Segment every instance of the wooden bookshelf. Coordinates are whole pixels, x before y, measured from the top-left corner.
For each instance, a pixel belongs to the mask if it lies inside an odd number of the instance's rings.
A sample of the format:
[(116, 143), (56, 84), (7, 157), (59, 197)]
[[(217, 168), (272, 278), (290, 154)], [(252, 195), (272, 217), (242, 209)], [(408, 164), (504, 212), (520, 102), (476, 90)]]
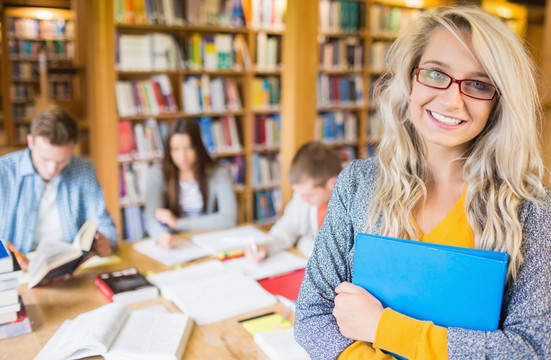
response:
[(2, 37), (4, 40), (2, 46), (3, 55), (2, 68), (5, 76), (2, 82), (5, 133), (8, 146), (25, 146), (30, 120), (37, 111), (50, 104), (58, 104), (76, 116), (82, 130), (86, 130), (82, 91), (83, 65), (78, 47), (78, 36), (76, 24), (74, 20), (74, 12), (71, 8), (15, 7), (5, 5), (3, 13)]
[[(253, 160), (257, 157), (267, 157), (276, 161), (280, 154), (280, 143), (262, 147), (255, 146), (255, 117), (280, 115), (281, 105), (254, 107), (253, 103), (255, 79), (277, 79), (279, 83), (278, 98), (281, 91), (281, 60), (273, 66), (260, 66), (257, 61), (258, 37), (277, 38), (279, 52), (284, 45), (284, 26), (268, 27), (261, 23), (227, 26), (219, 24), (203, 25), (186, 18), (184, 22), (177, 19), (169, 24), (159, 23), (142, 23), (137, 11), (133, 12), (136, 19), (130, 20), (120, 13), (120, 3), (115, 0), (96, 2), (79, 0), (92, 25), (87, 35), (87, 42), (90, 46), (88, 75), (89, 89), (87, 101), (90, 109), (92, 158), (96, 165), (99, 179), (104, 188), (107, 206), (114, 218), (120, 233), (124, 233), (124, 210), (132, 205), (144, 206), (139, 200), (131, 203), (120, 200), (121, 188), (118, 180), (120, 166), (134, 166), (137, 160), (117, 159), (119, 148), (118, 127), (121, 121), (130, 121), (133, 126), (153, 117), (162, 126), (178, 118), (210, 118), (214, 123), (231, 116), (235, 121), (240, 146), (223, 149), (216, 148), (210, 155), (222, 164), (241, 156), (246, 169), (243, 181), (234, 186), (239, 206), (239, 222), (267, 223), (274, 219), (259, 219), (255, 210), (255, 191), (279, 191), (279, 181), (259, 184), (253, 183), (255, 171)], [(133, 83), (146, 80), (156, 76), (163, 76), (168, 78), (177, 107), (174, 112), (142, 112), (119, 115), (124, 106), (117, 105), (116, 83), (125, 81)], [(121, 43), (124, 35), (126, 41), (134, 36), (142, 37), (152, 33), (170, 35), (180, 51), (184, 63), (155, 70), (145, 67), (130, 68), (122, 58)], [(197, 78), (203, 80), (208, 77), (210, 82), (222, 78), (227, 89), (227, 80), (237, 86), (241, 107), (212, 110), (206, 107), (193, 112), (188, 105), (190, 90)], [(238, 37), (243, 40), (248, 50), (249, 66), (245, 63), (229, 68), (218, 68), (196, 63), (194, 48), (198, 41), (210, 41), (210, 36), (222, 41), (234, 41)], [(187, 16), (186, 1), (181, 0), (183, 14)], [(159, 161), (159, 157), (145, 160), (150, 163)], [(246, 11), (250, 11), (252, 3), (245, 3)], [(283, 2), (275, 0), (276, 6), (280, 6)]]

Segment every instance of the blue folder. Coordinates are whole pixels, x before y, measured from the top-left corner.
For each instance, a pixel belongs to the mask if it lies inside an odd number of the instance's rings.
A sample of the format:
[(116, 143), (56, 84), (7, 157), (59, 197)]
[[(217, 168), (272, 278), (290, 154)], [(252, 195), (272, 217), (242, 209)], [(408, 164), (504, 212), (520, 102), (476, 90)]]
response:
[(507, 253), (411, 241), (360, 233), (356, 236), (353, 275), (353, 283), (364, 288), (381, 301), (383, 305), (403, 314), (421, 320), (427, 320), (444, 327), (458, 327), (476, 330), (492, 331), (498, 327), (506, 276), (508, 255)]

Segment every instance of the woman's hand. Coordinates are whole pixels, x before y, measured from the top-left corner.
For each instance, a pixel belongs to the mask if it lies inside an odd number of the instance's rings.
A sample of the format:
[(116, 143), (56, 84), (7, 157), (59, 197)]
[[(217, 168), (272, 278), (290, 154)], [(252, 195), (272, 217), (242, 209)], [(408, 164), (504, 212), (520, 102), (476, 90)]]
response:
[(177, 217), (168, 209), (160, 208), (155, 211), (155, 216), (157, 220), (166, 225), (172, 229), (176, 229), (177, 227)]
[(267, 248), (263, 245), (257, 245), (257, 250), (255, 253), (253, 250), (252, 245), (250, 245), (246, 247), (244, 252), (246, 257), (258, 264), (262, 262), (267, 256)]
[(157, 244), (160, 248), (165, 249), (171, 249), (175, 247), (176, 245), (176, 237), (173, 235), (167, 232), (163, 232), (158, 236), (157, 240)]
[(346, 337), (355, 340), (365, 341), (373, 343), (380, 318), (384, 310), (380, 301), (363, 288), (348, 282), (342, 282), (335, 290), (337, 294), (334, 300), (335, 306), (333, 310), (333, 314), (336, 319), (341, 334)]

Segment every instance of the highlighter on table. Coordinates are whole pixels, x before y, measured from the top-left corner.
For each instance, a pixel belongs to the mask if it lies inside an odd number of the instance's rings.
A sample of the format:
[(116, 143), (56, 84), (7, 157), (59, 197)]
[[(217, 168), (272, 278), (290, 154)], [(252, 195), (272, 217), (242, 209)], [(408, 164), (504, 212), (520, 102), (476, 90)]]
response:
[(242, 249), (235, 249), (237, 250), (232, 250), (224, 251), (220, 252), (217, 256), (220, 260), (227, 260), (244, 256), (244, 250)]

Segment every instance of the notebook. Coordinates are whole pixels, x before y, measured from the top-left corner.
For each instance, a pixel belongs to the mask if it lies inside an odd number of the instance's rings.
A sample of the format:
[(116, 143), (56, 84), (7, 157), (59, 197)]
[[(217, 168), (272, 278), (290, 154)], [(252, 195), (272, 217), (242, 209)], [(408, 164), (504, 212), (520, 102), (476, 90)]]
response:
[(257, 333), (253, 338), (255, 342), (269, 358), (271, 360), (309, 360), (310, 358), (304, 349), (295, 341), (293, 333), (294, 327), (269, 331), (265, 332)]
[(506, 276), (508, 255), (505, 253), (404, 240), (360, 233), (356, 237), (353, 274), (353, 283), (363, 287), (380, 300), (383, 306), (420, 320), (427, 320), (444, 327), (459, 327), (476, 330), (491, 331), (497, 329), (498, 325)]
[(307, 261), (305, 258), (297, 256), (287, 251), (281, 251), (274, 254), (270, 254), (265, 260), (258, 264), (248, 258), (244, 257), (237, 258), (225, 261), (224, 266), (234, 269), (240, 270), (246, 274), (257, 280), (268, 278), (306, 268)]
[(194, 235), (190, 238), (193, 242), (204, 249), (210, 254), (217, 255), (221, 252), (238, 249), (243, 249), (251, 243), (251, 237), (258, 243), (262, 243), (267, 235), (262, 231), (251, 225), (247, 225), (218, 231), (210, 232)]

